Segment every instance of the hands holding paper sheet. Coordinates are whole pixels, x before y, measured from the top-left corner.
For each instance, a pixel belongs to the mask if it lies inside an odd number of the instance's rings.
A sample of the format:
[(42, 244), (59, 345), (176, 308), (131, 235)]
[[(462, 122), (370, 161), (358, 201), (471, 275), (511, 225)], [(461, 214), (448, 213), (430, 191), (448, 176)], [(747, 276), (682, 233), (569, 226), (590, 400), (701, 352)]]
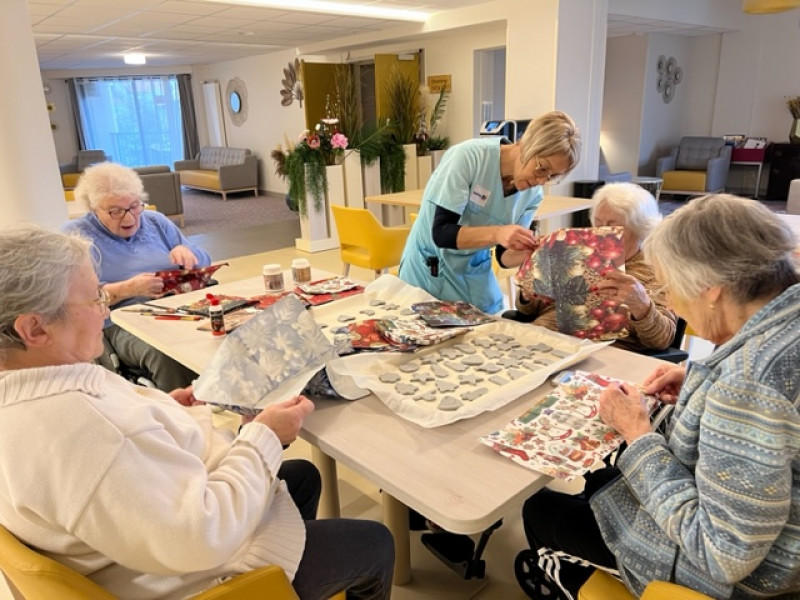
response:
[(307, 397), (301, 395), (282, 402), (270, 405), (257, 415), (253, 420), (270, 428), (276, 435), (284, 446), (296, 440), (305, 417), (316, 409), (314, 405)]

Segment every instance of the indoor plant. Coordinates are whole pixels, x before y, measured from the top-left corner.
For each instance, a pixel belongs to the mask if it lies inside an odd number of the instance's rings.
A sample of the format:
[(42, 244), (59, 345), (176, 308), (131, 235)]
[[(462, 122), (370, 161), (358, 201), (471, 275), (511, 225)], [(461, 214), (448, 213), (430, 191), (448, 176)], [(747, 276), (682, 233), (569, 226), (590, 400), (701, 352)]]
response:
[(789, 138), (791, 143), (800, 144), (800, 96), (794, 96), (796, 97), (787, 98), (786, 103), (792, 115), (793, 119), (792, 125), (790, 131)]

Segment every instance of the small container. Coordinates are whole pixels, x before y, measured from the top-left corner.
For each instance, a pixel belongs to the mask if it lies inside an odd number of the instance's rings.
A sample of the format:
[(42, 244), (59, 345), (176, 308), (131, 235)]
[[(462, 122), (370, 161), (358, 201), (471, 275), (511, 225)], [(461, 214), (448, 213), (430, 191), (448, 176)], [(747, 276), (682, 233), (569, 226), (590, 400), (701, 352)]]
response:
[(307, 259), (301, 258), (297, 258), (292, 261), (291, 265), (293, 281), (297, 285), (304, 284), (311, 281), (311, 268), (310, 263)]
[(264, 265), (262, 270), (265, 289), (267, 293), (282, 293), (285, 286), (283, 272), (281, 266), (278, 264), (267, 264), (269, 265)]
[(211, 294), (207, 294), (206, 297), (209, 302), (209, 313), (212, 335), (217, 336), (222, 336), (226, 334), (224, 322), (224, 314), (223, 309), (218, 298)]

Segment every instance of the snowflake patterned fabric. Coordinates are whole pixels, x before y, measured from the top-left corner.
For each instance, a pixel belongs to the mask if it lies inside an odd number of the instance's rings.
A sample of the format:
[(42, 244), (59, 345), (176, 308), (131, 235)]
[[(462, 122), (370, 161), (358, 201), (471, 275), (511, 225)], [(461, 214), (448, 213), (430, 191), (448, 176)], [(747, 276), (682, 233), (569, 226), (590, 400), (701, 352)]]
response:
[(239, 412), (248, 413), (299, 394), (312, 376), (337, 356), (332, 345), (323, 334), (302, 302), (290, 295), (255, 316), (227, 336), (206, 370), (195, 383), (195, 396), (206, 403), (235, 407)]

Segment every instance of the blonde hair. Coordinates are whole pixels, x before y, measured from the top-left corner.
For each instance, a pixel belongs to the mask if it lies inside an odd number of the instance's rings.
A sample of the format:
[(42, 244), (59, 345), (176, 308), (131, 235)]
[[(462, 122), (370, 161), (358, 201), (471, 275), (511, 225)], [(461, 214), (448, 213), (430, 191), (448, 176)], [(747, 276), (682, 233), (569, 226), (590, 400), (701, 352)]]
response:
[(567, 155), (569, 162), (568, 173), (579, 163), (581, 150), (581, 137), (580, 132), (571, 118), (565, 113), (558, 111), (552, 111), (539, 116), (528, 125), (519, 142), (521, 163), (524, 165), (535, 156), (545, 157), (560, 154)]
[(103, 162), (91, 166), (85, 169), (79, 180), (74, 193), (76, 200), (92, 210), (96, 209), (107, 196), (121, 194), (132, 195), (138, 198), (143, 205), (147, 202), (148, 195), (144, 190), (142, 182), (139, 176), (134, 170), (119, 164), (108, 162)]

